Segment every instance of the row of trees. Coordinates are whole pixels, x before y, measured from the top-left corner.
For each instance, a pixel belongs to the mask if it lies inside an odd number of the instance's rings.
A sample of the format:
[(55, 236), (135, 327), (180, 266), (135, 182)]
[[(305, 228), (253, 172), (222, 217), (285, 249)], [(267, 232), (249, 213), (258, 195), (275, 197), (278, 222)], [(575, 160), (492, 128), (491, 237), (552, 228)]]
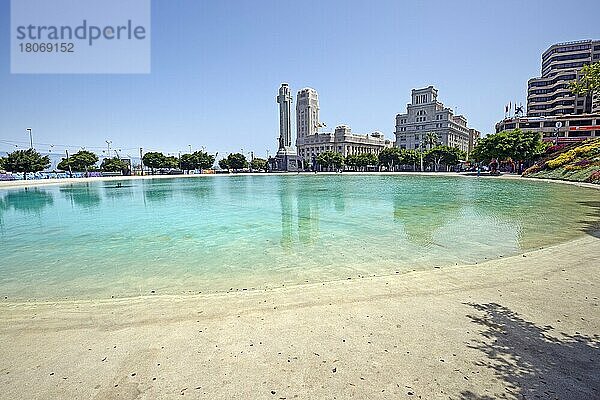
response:
[(492, 134), (480, 139), (473, 151), (472, 158), (477, 161), (486, 163), (495, 160), (498, 162), (506, 160), (516, 162), (520, 165), (531, 163), (543, 155), (550, 144), (542, 141), (540, 133), (528, 132), (524, 132), (519, 129), (504, 131), (496, 134)]
[[(418, 164), (432, 165), (436, 172), (441, 165), (452, 166), (467, 158), (466, 154), (457, 148), (437, 144), (434, 140), (427, 147), (432, 146), (429, 150), (423, 151), (395, 148), (386, 148), (378, 154), (366, 153), (344, 157), (339, 153), (331, 151), (320, 153), (315, 160), (324, 169), (340, 169), (344, 165), (364, 171), (368, 166), (383, 166), (390, 170), (395, 170), (397, 166), (411, 165), (415, 171)], [(480, 139), (470, 158), (474, 161), (487, 163), (493, 160), (501, 161), (506, 160), (517, 162), (521, 165), (535, 160), (545, 152), (548, 144), (543, 142), (539, 133), (525, 132), (517, 129), (490, 135)], [(167, 168), (178, 168), (188, 171), (198, 169), (208, 169), (212, 167), (216, 157), (203, 151), (197, 151), (190, 154), (184, 154), (179, 158), (165, 155), (159, 152), (148, 152), (142, 157), (143, 163), (154, 173), (156, 169)], [(0, 168), (15, 172), (27, 173), (40, 171), (49, 167), (50, 161), (48, 156), (43, 156), (32, 149), (15, 151), (4, 158), (0, 158)], [(73, 172), (87, 172), (94, 169), (99, 157), (90, 151), (82, 150), (67, 158), (63, 158), (58, 165), (58, 169)], [(253, 170), (261, 171), (269, 169), (267, 160), (255, 157), (250, 163), (242, 153), (233, 153), (219, 161), (219, 166), (223, 169), (238, 171), (249, 167)], [(99, 169), (109, 172), (125, 172), (130, 166), (119, 158), (104, 158)]]
[[(83, 172), (87, 173), (92, 170), (97, 170), (96, 164), (99, 160), (99, 158), (95, 153), (85, 150), (81, 150), (69, 157), (62, 158), (62, 160), (57, 164), (57, 169), (64, 171), (75, 172)], [(104, 158), (100, 166), (100, 171), (111, 172), (119, 172), (126, 173), (130, 167), (126, 162), (117, 157), (111, 158)]]
[[(13, 172), (23, 173), (26, 180), (28, 173), (42, 171), (50, 166), (50, 158), (46, 155), (43, 156), (32, 148), (27, 150), (18, 150), (8, 154), (7, 157), (0, 158), (0, 169), (7, 170)], [(70, 157), (66, 157), (61, 160), (57, 166), (57, 169), (71, 172), (83, 172), (87, 173), (91, 170), (96, 170), (95, 165), (99, 160), (98, 156), (91, 152), (85, 150), (81, 150)], [(113, 158), (104, 158), (100, 166), (100, 170), (108, 172), (123, 172), (129, 169), (129, 165), (118, 157)]]
[(156, 169), (170, 169), (179, 168), (186, 171), (200, 169), (208, 169), (212, 167), (215, 161), (215, 156), (209, 154), (203, 151), (197, 151), (190, 154), (184, 154), (179, 158), (172, 156), (166, 156), (162, 153), (158, 152), (149, 152), (143, 155), (142, 160), (145, 166), (151, 169), (152, 174), (154, 174)]
[(229, 156), (218, 161), (219, 167), (222, 169), (237, 171), (245, 169), (250, 168), (255, 171), (268, 171), (268, 161), (265, 159), (256, 157), (252, 159), (250, 163), (242, 153), (233, 153), (228, 155)]
[(423, 152), (416, 150), (401, 149), (396, 147), (383, 149), (378, 155), (371, 153), (366, 153), (355, 155), (349, 155), (344, 158), (340, 153), (329, 151), (321, 153), (317, 156), (316, 161), (322, 168), (331, 169), (338, 169), (345, 165), (360, 170), (364, 170), (369, 166), (382, 166), (391, 171), (395, 170), (397, 166), (407, 165), (411, 165), (413, 170), (417, 170), (417, 166), (422, 159), (424, 164), (433, 166), (434, 170), (438, 170), (440, 165), (452, 166), (457, 164), (466, 157), (465, 153), (458, 149), (453, 147), (439, 145)]
[[(156, 152), (146, 153), (142, 158), (144, 164), (154, 172), (155, 169), (164, 168), (181, 168), (188, 171), (195, 169), (207, 169), (213, 166), (215, 157), (202, 151), (198, 151), (194, 153), (181, 155), (181, 159)], [(50, 167), (50, 160), (48, 156), (43, 156), (33, 149), (15, 151), (0, 159), (0, 169), (24, 174), (25, 180), (27, 173), (41, 171)], [(87, 172), (98, 169), (96, 165), (99, 160), (98, 156), (92, 152), (85, 150), (81, 150), (68, 157), (63, 158), (57, 165), (57, 169), (70, 172)], [(103, 159), (99, 169), (104, 172), (117, 172), (126, 173), (130, 168), (129, 164), (117, 157)]]
[(27, 173), (42, 171), (50, 166), (50, 160), (48, 156), (42, 156), (32, 148), (27, 150), (18, 150), (8, 154), (8, 156), (0, 159), (0, 169), (1, 169), (24, 174), (24, 179), (27, 179)]

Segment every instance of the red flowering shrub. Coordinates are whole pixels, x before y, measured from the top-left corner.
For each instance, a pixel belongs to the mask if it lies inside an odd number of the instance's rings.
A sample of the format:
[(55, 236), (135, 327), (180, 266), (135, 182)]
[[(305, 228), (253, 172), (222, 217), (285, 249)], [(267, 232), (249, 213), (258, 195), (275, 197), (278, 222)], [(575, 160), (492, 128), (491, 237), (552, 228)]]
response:
[(597, 170), (590, 175), (586, 181), (591, 183), (600, 184), (600, 170)]
[(547, 154), (553, 153), (562, 150), (566, 147), (566, 144), (563, 143), (563, 144), (554, 145), (547, 148), (546, 151)]

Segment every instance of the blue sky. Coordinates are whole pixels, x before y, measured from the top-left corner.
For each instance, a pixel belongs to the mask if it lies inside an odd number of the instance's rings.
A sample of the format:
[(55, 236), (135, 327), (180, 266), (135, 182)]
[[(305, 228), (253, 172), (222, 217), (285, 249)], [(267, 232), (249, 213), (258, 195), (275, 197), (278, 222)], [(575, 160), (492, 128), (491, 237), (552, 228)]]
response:
[(33, 127), (38, 150), (54, 144), (53, 150), (83, 147), (100, 151), (110, 139), (115, 147), (133, 155), (139, 147), (167, 152), (187, 151), (189, 145), (222, 154), (243, 149), (264, 156), (267, 149), (274, 154), (278, 132), (278, 112), (275, 96), (281, 82), (289, 82), (294, 93), (304, 86), (314, 87), (320, 94), (321, 119), (331, 128), (343, 122), (360, 134), (379, 130), (393, 140), (394, 116), (405, 109), (412, 88), (435, 85), (441, 101), (467, 117), (470, 125), (488, 134), (502, 117), (505, 103), (526, 100), (526, 79), (539, 75), (541, 54), (551, 43), (600, 37), (600, 1), (560, 1), (312, 1), (258, 0), (254, 1), (158, 0), (152, 2), (152, 74), (145, 75), (10, 75), (9, 42), (9, 0), (0, 1), (0, 151), (16, 148), (5, 142), (27, 145), (26, 127)]

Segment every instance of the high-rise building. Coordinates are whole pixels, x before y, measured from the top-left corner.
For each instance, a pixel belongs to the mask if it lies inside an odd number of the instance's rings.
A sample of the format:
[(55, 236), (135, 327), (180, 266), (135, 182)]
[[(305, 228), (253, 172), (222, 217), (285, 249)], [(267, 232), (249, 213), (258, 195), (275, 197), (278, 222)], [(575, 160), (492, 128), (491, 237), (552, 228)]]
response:
[(338, 152), (344, 156), (366, 153), (378, 154), (383, 149), (392, 145), (390, 141), (385, 139), (383, 133), (375, 132), (368, 134), (357, 134), (352, 132), (350, 127), (346, 125), (338, 125), (333, 132), (319, 132), (319, 128), (324, 127), (319, 118), (319, 102), (317, 92), (309, 87), (298, 91), (296, 107), (297, 129), (297, 138), (296, 145), (299, 156), (313, 164), (317, 155), (326, 151)]
[(583, 66), (591, 63), (600, 61), (600, 40), (582, 40), (571, 42), (561, 43), (552, 45), (542, 54), (541, 77), (531, 78), (528, 83), (527, 108), (527, 116), (532, 117), (587, 114), (600, 111), (600, 102), (590, 96), (581, 96), (573, 94), (569, 88), (569, 83), (577, 79)]
[(524, 131), (539, 132), (542, 136), (543, 140), (561, 143), (567, 143), (600, 136), (600, 99), (589, 96), (579, 96), (572, 93), (569, 86), (571, 82), (579, 78), (583, 66), (592, 63), (600, 61), (600, 40), (582, 40), (573, 42), (555, 44), (549, 47), (542, 55), (541, 77), (530, 79), (528, 83), (527, 116), (521, 116), (517, 115), (506, 118), (496, 124), (496, 132), (515, 129), (520, 129)]
[(404, 149), (415, 149), (422, 148), (426, 141), (427, 133), (435, 133), (439, 144), (457, 148), (468, 153), (472, 133), (467, 124), (467, 119), (461, 115), (455, 115), (452, 109), (446, 107), (437, 99), (438, 91), (432, 86), (412, 90), (412, 102), (408, 104), (406, 114), (396, 114), (396, 147)]
[(317, 133), (319, 126), (319, 106), (318, 93), (313, 88), (304, 88), (299, 91), (297, 95), (296, 114), (297, 138), (303, 138)]

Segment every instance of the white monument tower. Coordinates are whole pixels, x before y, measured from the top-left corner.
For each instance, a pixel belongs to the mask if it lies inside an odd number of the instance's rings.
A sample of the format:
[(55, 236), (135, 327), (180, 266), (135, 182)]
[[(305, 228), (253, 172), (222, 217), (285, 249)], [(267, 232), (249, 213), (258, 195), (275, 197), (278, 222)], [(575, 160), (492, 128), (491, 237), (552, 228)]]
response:
[(292, 150), (291, 143), (292, 143), (291, 136), (291, 105), (292, 99), (289, 87), (287, 83), (282, 83), (276, 100), (279, 105), (280, 117), (280, 133), (277, 154), (282, 156), (285, 155), (296, 155), (295, 151)]
[(278, 141), (278, 150), (275, 158), (270, 163), (272, 170), (283, 171), (298, 171), (302, 165), (302, 159), (297, 156), (296, 152), (292, 147), (291, 114), (291, 107), (292, 97), (288, 83), (282, 83), (275, 101), (279, 104), (280, 124), (280, 133)]

